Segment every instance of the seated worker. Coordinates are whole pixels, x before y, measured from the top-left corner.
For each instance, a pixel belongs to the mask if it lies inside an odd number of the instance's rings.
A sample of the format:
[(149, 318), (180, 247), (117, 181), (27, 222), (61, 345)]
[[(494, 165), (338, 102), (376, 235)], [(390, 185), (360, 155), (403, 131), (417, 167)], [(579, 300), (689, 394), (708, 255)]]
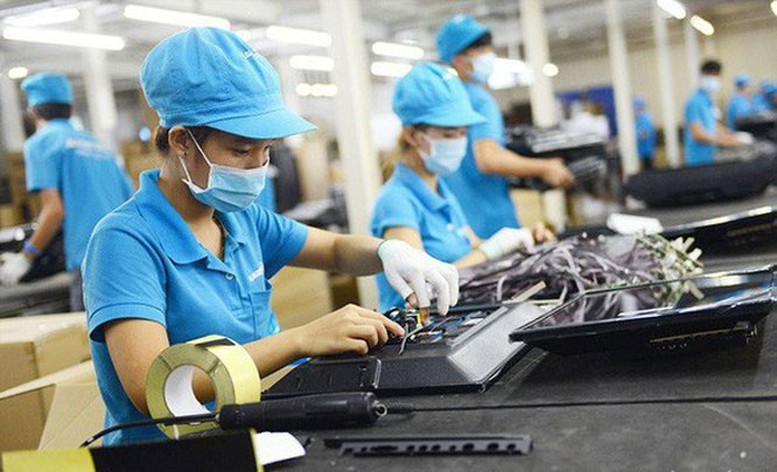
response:
[(735, 93), (730, 100), (727, 108), (726, 117), (726, 124), (729, 129), (736, 130), (736, 120), (740, 118), (746, 117), (754, 113), (754, 109), (752, 95), (750, 85), (751, 80), (749, 76), (741, 74), (736, 76), (734, 81), (736, 89)]
[(80, 268), (92, 230), (100, 219), (126, 201), (133, 192), (133, 187), (116, 154), (102, 144), (92, 135), (75, 127), (70, 121), (73, 99), (70, 83), (63, 74), (43, 73), (28, 77), (21, 86), (28, 99), (28, 116), (35, 125), (36, 132), (24, 143), (24, 152), (27, 192), (38, 193), (42, 206), (34, 232), (25, 243), (23, 252), (1, 254), (0, 281), (5, 286), (15, 285), (28, 272), (35, 257), (47, 247), (61, 228), (63, 232), (66, 269), (74, 274), (70, 295), (70, 311), (84, 310)]
[[(392, 176), (384, 186), (374, 207), (371, 224), (372, 234), (377, 237), (400, 240), (425, 251), (434, 258), (460, 266), (478, 263), (534, 244), (532, 232), (527, 229), (504, 228), (482, 244), (472, 231), (455, 196), (441, 177), (457, 170), (466, 154), (468, 127), (483, 122), (484, 118), (472, 109), (466, 92), (454, 72), (447, 68), (427, 62), (420, 62), (396, 84), (393, 100), (393, 108), (403, 125), (400, 141), (400, 155)], [(383, 311), (404, 305), (403, 297), (393, 289), (389, 274), (377, 276), (380, 299), (379, 307)], [(534, 231), (539, 240), (554, 238), (552, 234), (540, 224)]]
[(487, 89), (488, 81), (493, 71), (495, 56), (490, 30), (468, 15), (456, 15), (441, 27), (436, 38), (436, 42), (441, 61), (452, 66), (456, 71), (468, 95), (472, 108), (487, 120), (469, 127), (468, 144), (464, 161), (458, 170), (443, 178), (458, 199), (467, 218), (477, 236), (484, 239), (488, 238), (504, 227), (520, 228), (515, 206), (509, 194), (508, 177), (537, 177), (552, 187), (566, 188), (574, 183), (574, 177), (560, 159), (541, 159), (527, 158), (504, 148), (504, 120), (497, 102)]
[[(349, 305), (301, 327), (281, 331), (270, 306), (271, 277), (286, 265), (368, 276), (384, 270), (394, 287), (413, 305), (425, 307), (434, 295), (441, 313), (457, 302), (458, 276), (455, 266), (442, 263), (400, 241), (384, 241), (366, 236), (339, 235), (307, 227), (265, 209), (257, 201), (267, 179), (269, 148), (279, 139), (315, 129), (313, 125), (284, 108), (277, 74), (267, 60), (233, 32), (215, 28), (190, 28), (163, 40), (146, 56), (139, 78), (146, 98), (161, 120), (154, 139), (162, 157), (162, 168), (142, 173), (140, 189), (130, 200), (102, 220), (93, 233), (84, 263), (84, 287), (90, 342), (99, 387), (106, 406), (106, 426), (142, 420), (148, 411), (145, 388), (147, 372), (154, 358), (168, 346), (212, 334), (228, 337), (245, 346), (263, 377), (300, 358), (348, 352), (362, 353), (387, 341), (389, 335), (403, 335), (402, 328), (375, 311)], [(108, 445), (164, 437), (157, 427), (139, 427), (114, 432), (105, 438)], [(204, 376), (195, 378), (194, 387), (197, 398), (206, 403), (215, 397), (210, 381)]]
[(655, 155), (657, 138), (655, 125), (651, 116), (646, 109), (646, 104), (643, 97), (635, 97), (633, 105), (634, 107), (636, 132), (638, 148), (638, 156), (642, 166), (642, 170), (652, 170), (654, 166), (653, 164)]
[(700, 84), (687, 101), (685, 108), (685, 128), (684, 133), (685, 161), (686, 165), (692, 166), (714, 163), (717, 146), (729, 147), (738, 146), (744, 144), (717, 120), (714, 99), (721, 87), (720, 75), (722, 68), (721, 63), (710, 59), (702, 64)]

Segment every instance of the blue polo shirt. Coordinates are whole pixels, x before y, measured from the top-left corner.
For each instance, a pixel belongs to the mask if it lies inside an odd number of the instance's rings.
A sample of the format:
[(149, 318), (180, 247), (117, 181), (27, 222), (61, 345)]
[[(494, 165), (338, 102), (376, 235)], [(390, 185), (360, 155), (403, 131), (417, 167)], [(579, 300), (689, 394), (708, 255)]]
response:
[(62, 224), (67, 271), (80, 268), (92, 230), (100, 219), (126, 201), (134, 191), (131, 183), (114, 153), (102, 145), (89, 133), (75, 129), (68, 119), (54, 119), (24, 142), (27, 190), (33, 192), (48, 189), (60, 191), (65, 213)]
[[(420, 235), (424, 249), (431, 256), (444, 262), (453, 263), (471, 252), (472, 246), (466, 231), (468, 224), (456, 198), (445, 183), (438, 179), (438, 192), (433, 191), (421, 178), (418, 174), (406, 165), (398, 163), (393, 175), (383, 187), (374, 207), (371, 222), (372, 235), (382, 239), (386, 230), (395, 227), (407, 227), (416, 230)], [(403, 307), (405, 303), (401, 296), (389, 284), (384, 274), (380, 273), (376, 277), (379, 293), (379, 309), (384, 312), (394, 307)]]
[[(165, 327), (170, 343), (176, 344), (211, 334), (227, 336), (243, 344), (277, 333), (279, 327), (270, 306), (271, 285), (268, 280), (299, 253), (308, 237), (306, 227), (255, 204), (243, 211), (232, 213), (215, 213), (226, 232), (223, 261), (202, 246), (183, 219), (158, 188), (159, 169), (142, 173), (140, 189), (133, 198), (103, 219), (97, 226), (89, 243), (83, 267), (85, 300), (91, 349), (99, 387), (106, 406), (105, 426), (141, 420), (145, 417), (132, 405), (117, 376), (104, 340), (103, 326), (110, 321), (131, 318), (150, 320)], [(106, 437), (104, 444), (117, 444), (164, 437), (157, 427), (143, 427), (116, 432)]]
[(443, 178), (458, 200), (469, 223), (478, 237), (482, 239), (488, 238), (504, 227), (520, 228), (514, 204), (509, 195), (509, 185), (507, 180), (500, 176), (483, 174), (478, 168), (474, 158), (473, 146), (476, 141), (487, 139), (497, 141), (500, 145), (504, 145), (504, 120), (497, 103), (490, 93), (481, 86), (470, 82), (462, 82), (469, 96), (473, 109), (485, 118), (485, 122), (471, 126), (468, 132), (468, 144), (467, 153), (460, 168), (455, 172)]
[(751, 98), (741, 93), (736, 93), (731, 99), (727, 108), (726, 119), (727, 127), (731, 129), (736, 129), (736, 120), (751, 115), (754, 111), (753, 102)]
[(637, 114), (635, 122), (636, 126), (638, 149), (638, 155), (641, 160), (650, 160), (654, 158), (656, 146), (656, 129), (651, 116), (649, 113), (643, 111)]
[(707, 134), (715, 135), (716, 131), (716, 121), (714, 104), (709, 94), (701, 89), (697, 89), (691, 96), (687, 102), (685, 108), (685, 128), (684, 132), (685, 164), (691, 166), (709, 164), (714, 162), (716, 147), (714, 144), (700, 142), (694, 139), (691, 134), (691, 123), (700, 123)]

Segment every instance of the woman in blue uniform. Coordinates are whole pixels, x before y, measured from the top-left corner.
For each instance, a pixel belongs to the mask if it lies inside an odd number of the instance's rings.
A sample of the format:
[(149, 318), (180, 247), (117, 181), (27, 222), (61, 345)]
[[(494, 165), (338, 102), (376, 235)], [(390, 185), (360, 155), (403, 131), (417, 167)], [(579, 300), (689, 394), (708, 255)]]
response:
[[(468, 265), (495, 258), (524, 246), (531, 246), (534, 242), (532, 231), (525, 229), (504, 228), (482, 244), (468, 224), (457, 199), (440, 176), (448, 175), (458, 169), (467, 151), (467, 134), (469, 126), (484, 122), (484, 118), (473, 110), (467, 94), (455, 73), (449, 69), (435, 64), (423, 62), (418, 64), (397, 83), (392, 106), (404, 125), (400, 139), (400, 155), (392, 176), (382, 189), (373, 211), (371, 229), (374, 236), (405, 241), (412, 246), (425, 251), (434, 258), (460, 266)], [(403, 297), (393, 289), (389, 278), (380, 274), (377, 278), (381, 310), (404, 305)], [(542, 225), (535, 229), (537, 238), (544, 240), (553, 236)]]
[[(256, 202), (266, 182), (269, 150), (275, 140), (315, 129), (310, 123), (286, 110), (280, 94), (278, 76), (268, 61), (232, 32), (211, 28), (192, 28), (172, 36), (155, 47), (146, 58), (139, 77), (147, 100), (161, 118), (155, 141), (162, 155), (162, 168), (144, 173), (136, 196), (99, 222), (89, 243), (84, 264), (84, 288), (91, 347), (99, 385), (106, 407), (106, 426), (140, 420), (148, 413), (145, 394), (146, 374), (153, 359), (167, 346), (211, 334), (225, 335), (244, 345), (263, 376), (301, 357), (349, 352), (363, 353), (387, 341), (389, 335), (402, 335), (402, 328), (376, 312), (350, 305), (301, 327), (281, 332), (269, 304), (271, 289), (269, 279), (286, 265), (363, 275), (384, 271), (393, 285), (412, 304), (425, 307), (434, 296), (442, 313), (456, 300), (458, 279), (455, 267), (440, 262), (402, 242), (329, 233), (304, 226), (265, 209)], [(106, 445), (163, 437), (156, 427), (126, 429), (106, 437)], [(206, 402), (213, 398), (212, 387), (205, 377), (194, 379), (197, 397)]]

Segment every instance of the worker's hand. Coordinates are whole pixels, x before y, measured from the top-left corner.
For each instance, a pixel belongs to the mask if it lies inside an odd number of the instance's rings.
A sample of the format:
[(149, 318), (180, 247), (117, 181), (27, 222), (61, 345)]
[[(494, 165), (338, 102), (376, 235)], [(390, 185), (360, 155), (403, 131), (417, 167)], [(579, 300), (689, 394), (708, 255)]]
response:
[(4, 286), (10, 286), (18, 284), (20, 279), (28, 272), (31, 266), (31, 262), (24, 253), (7, 252), (0, 254), (0, 283)]
[(336, 311), (307, 324), (292, 330), (297, 336), (296, 340), (301, 355), (310, 356), (331, 355), (348, 352), (354, 352), (360, 354), (366, 354), (370, 349), (381, 345), (387, 342), (390, 334), (396, 336), (404, 336), (404, 331), (402, 327), (379, 313), (353, 305), (348, 305)]
[(478, 248), (485, 256), (487, 260), (493, 260), (522, 248), (527, 249), (533, 249), (535, 241), (531, 230), (527, 228), (516, 229), (514, 228), (503, 228), (481, 244)]
[(545, 183), (554, 188), (567, 188), (574, 184), (575, 180), (574, 176), (568, 168), (564, 164), (561, 158), (547, 159), (541, 177)]
[(428, 308), (432, 299), (436, 296), (438, 313), (442, 315), (447, 314), (449, 307), (458, 303), (459, 292), (458, 271), (453, 265), (436, 260), (424, 252), (416, 249), (402, 241), (392, 239), (383, 241), (378, 249), (378, 255), (381, 260), (386, 278), (390, 285), (414, 308)]
[(543, 243), (556, 242), (557, 238), (555, 234), (541, 222), (538, 222), (532, 229), (532, 234), (533, 238), (536, 243)]

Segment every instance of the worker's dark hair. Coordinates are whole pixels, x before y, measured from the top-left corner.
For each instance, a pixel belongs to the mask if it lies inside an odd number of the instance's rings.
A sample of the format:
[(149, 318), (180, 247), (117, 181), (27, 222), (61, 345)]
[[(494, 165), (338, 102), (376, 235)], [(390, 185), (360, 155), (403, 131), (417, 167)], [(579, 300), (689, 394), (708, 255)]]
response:
[(72, 105), (63, 103), (43, 103), (32, 107), (34, 114), (38, 117), (47, 121), (60, 118), (70, 118), (72, 113)]
[(493, 44), (492, 35), (490, 32), (487, 32), (482, 35), (476, 39), (462, 50), (459, 54), (466, 54), (469, 50), (479, 48), (485, 46), (489, 46)]
[[(161, 126), (157, 126), (154, 137), (154, 143), (159, 152), (165, 155), (170, 152), (169, 139), (169, 129)], [(203, 146), (208, 137), (215, 129), (207, 126), (185, 126), (190, 131), (200, 146)]]
[(703, 62), (700, 69), (703, 74), (720, 74), (722, 69), (722, 65), (719, 61), (715, 60), (707, 60)]

